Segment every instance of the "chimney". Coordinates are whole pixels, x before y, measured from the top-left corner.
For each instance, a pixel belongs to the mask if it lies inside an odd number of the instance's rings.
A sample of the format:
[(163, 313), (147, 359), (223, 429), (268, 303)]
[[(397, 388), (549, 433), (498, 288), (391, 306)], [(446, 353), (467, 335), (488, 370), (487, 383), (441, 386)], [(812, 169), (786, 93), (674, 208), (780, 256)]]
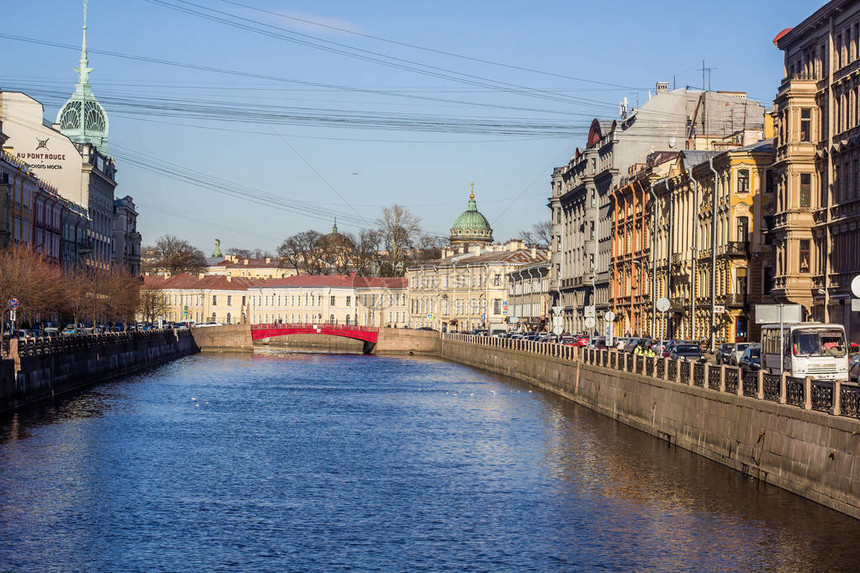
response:
[(656, 91), (657, 95), (669, 93), (668, 85), (668, 82), (657, 82), (656, 85)]
[(206, 276), (205, 273), (199, 273), (198, 275), (198, 279), (202, 279), (201, 280)]
[(271, 263), (271, 259), (270, 257), (266, 257), (265, 260), (266, 264), (270, 264)]
[(243, 259), (243, 262), (245, 266), (248, 266), (249, 264), (249, 259), (245, 258), (247, 259)]
[(228, 283), (231, 283), (232, 281), (232, 277), (233, 276), (229, 275), (228, 274), (226, 278)]
[(531, 257), (534, 259), (538, 258), (537, 257), (537, 248), (534, 246), (532, 246), (531, 249)]

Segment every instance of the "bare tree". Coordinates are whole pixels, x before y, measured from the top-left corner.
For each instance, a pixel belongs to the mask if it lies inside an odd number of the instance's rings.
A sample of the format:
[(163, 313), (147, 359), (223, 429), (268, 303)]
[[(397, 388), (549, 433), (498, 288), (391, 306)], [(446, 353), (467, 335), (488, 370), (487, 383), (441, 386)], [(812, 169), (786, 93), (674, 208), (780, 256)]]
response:
[(270, 252), (258, 248), (252, 250), (248, 249), (230, 248), (227, 252), (228, 254), (247, 259), (257, 259), (274, 258)]
[(536, 245), (550, 246), (552, 239), (552, 223), (549, 221), (542, 221), (532, 225), (531, 229), (520, 231), (519, 237), (526, 243)]
[(426, 261), (439, 259), (442, 255), (442, 250), (448, 242), (447, 238), (437, 236), (423, 235), (418, 241), (417, 246), (417, 250), (413, 255), (413, 259), (419, 261)]
[(138, 313), (148, 322), (154, 322), (160, 317), (165, 316), (170, 307), (166, 294), (162, 290), (156, 289), (141, 289), (139, 295)]
[[(39, 254), (32, 251), (25, 246), (14, 245), (0, 251), (0, 303), (4, 311), (8, 311), (7, 302), (14, 298), (18, 300), (17, 316), (30, 321), (40, 317), (43, 313), (55, 308), (56, 302), (61, 296), (63, 289), (62, 275), (59, 267), (48, 262)], [(0, 336), (3, 331), (5, 320), (0, 319)]]
[(362, 229), (357, 236), (350, 237), (354, 247), (350, 255), (349, 267), (359, 276), (371, 276), (376, 272), (380, 255), (379, 253), (381, 242), (381, 237), (379, 232), (372, 230)]
[(377, 225), (378, 231), (381, 235), (382, 243), (386, 252), (386, 261), (391, 274), (401, 275), (403, 271), (403, 263), (408, 252), (412, 249), (417, 238), (421, 231), (420, 218), (415, 216), (406, 208), (397, 204), (384, 208), (381, 217), (377, 219)]
[(164, 235), (156, 241), (154, 246), (145, 247), (142, 259), (145, 272), (167, 272), (171, 274), (192, 273), (202, 272), (206, 266), (206, 261), (204, 252), (187, 242), (171, 235)]
[(321, 274), (322, 268), (316, 250), (316, 246), (322, 236), (319, 232), (311, 230), (296, 234), (286, 239), (278, 248), (278, 254), (281, 260), (283, 266), (290, 266), (309, 274), (316, 275)]

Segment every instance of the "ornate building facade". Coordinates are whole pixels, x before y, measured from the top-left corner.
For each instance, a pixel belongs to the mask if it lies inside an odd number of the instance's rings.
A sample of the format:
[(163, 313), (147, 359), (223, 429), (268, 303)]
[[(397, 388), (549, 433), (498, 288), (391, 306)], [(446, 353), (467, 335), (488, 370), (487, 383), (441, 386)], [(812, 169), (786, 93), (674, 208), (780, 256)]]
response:
[(608, 121), (596, 119), (591, 124), (585, 146), (577, 150), (567, 165), (555, 169), (552, 178), (552, 195), (549, 200), (553, 225), (552, 263), (557, 277), (554, 286), (561, 310), (564, 329), (569, 332), (584, 332), (589, 318), (594, 318), (596, 331), (605, 333), (605, 314), (611, 307), (611, 281), (613, 202), (612, 195), (631, 166), (643, 162), (648, 154), (656, 150), (707, 149), (723, 149), (761, 140), (765, 129), (764, 109), (759, 103), (749, 100), (741, 92), (715, 92), (684, 89), (670, 91), (667, 83), (657, 83), (656, 95), (640, 108), (629, 112), (623, 108), (620, 119)]
[(860, 77), (857, 72), (860, 55), (860, 3), (856, 0), (833, 0), (794, 28), (782, 31), (773, 41), (784, 53), (784, 77), (775, 101), (777, 122), (776, 149), (776, 195), (773, 236), (776, 249), (775, 296), (781, 301), (801, 304), (812, 319), (844, 323), (852, 341), (860, 341), (860, 315), (851, 311), (850, 282), (860, 271), (860, 115)]

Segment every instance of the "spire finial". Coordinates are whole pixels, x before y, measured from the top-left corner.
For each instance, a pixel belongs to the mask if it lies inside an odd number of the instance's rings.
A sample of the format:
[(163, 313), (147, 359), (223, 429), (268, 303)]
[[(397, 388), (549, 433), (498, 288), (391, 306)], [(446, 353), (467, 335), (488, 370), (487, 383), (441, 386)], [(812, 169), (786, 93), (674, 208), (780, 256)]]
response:
[(332, 232), (332, 234), (338, 234), (338, 231), (336, 222), (336, 218), (335, 216)]
[(470, 199), (474, 200), (475, 196), (474, 195), (474, 182), (472, 182), (471, 185), (471, 190)]
[(87, 26), (88, 4), (89, 0), (83, 0), (83, 6), (84, 10), (82, 47), (80, 65), (77, 70), (79, 74), (79, 82), (82, 86), (86, 86), (88, 83), (88, 76), (92, 69), (88, 67), (87, 46)]

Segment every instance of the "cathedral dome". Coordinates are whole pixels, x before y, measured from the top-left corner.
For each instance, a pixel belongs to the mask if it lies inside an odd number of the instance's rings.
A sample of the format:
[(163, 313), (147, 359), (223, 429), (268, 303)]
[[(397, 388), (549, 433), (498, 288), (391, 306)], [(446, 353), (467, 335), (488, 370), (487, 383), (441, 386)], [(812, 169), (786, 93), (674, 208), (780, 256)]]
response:
[(466, 210), (455, 221), (450, 230), (450, 244), (487, 243), (493, 243), (492, 230), (488, 221), (477, 209), (474, 193), (472, 191)]

